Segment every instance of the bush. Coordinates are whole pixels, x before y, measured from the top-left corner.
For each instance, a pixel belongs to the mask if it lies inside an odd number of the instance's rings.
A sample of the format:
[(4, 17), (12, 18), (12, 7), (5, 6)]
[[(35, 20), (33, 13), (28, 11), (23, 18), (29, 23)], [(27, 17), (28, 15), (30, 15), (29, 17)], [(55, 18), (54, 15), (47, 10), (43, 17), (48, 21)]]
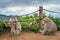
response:
[(58, 27), (57, 25), (57, 30), (60, 31), (60, 24)]
[(34, 32), (38, 32), (39, 31), (39, 27), (38, 24), (33, 25), (31, 28), (30, 26), (30, 30)]
[(3, 30), (4, 23), (1, 21), (0, 22), (0, 31)]
[(30, 31), (30, 28), (28, 23), (26, 22), (21, 22), (22, 30), (26, 29), (24, 30), (26, 31)]

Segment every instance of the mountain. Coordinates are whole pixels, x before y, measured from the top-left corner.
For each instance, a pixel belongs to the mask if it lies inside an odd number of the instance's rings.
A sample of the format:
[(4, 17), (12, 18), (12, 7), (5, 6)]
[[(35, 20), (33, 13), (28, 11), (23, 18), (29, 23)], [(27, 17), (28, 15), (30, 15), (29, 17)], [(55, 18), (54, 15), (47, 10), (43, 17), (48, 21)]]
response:
[(10, 16), (0, 14), (0, 19), (4, 19), (9, 20), (10, 18)]

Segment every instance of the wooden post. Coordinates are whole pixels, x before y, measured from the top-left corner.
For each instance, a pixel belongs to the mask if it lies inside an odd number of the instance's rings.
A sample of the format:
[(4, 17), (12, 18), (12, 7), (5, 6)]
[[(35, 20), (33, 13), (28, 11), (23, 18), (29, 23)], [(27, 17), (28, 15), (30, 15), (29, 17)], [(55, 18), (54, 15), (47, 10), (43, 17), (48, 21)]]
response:
[(41, 5), (39, 8), (39, 29), (42, 29), (42, 24), (43, 12), (43, 7)]

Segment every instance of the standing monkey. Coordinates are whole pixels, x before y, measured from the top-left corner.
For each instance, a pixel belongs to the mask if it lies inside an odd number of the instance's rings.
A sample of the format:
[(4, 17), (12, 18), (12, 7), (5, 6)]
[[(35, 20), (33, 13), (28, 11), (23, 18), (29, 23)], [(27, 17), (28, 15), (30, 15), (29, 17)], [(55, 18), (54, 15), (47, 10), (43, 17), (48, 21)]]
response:
[(44, 22), (45, 26), (44, 25), (44, 30), (38, 30), (42, 33), (41, 34), (45, 35), (46, 34), (55, 34), (55, 33), (57, 30), (56, 24), (50, 19), (47, 17), (45, 17), (42, 21)]

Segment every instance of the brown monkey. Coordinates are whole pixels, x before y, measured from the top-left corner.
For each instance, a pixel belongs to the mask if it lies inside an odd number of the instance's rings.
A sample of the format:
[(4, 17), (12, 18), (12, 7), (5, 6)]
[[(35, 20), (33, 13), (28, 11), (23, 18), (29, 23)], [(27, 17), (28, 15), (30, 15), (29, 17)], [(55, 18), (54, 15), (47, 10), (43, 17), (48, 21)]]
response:
[(17, 35), (21, 33), (21, 26), (20, 22), (18, 22), (17, 18), (12, 17), (11, 19), (10, 17), (10, 21), (11, 25), (10, 24), (11, 28), (11, 33), (15, 34), (16, 35)]
[(11, 17), (9, 21), (9, 22), (4, 21), (4, 23), (6, 26), (10, 26), (11, 28), (11, 34), (16, 35), (20, 34), (21, 32), (21, 26), (20, 22), (18, 22), (17, 18), (13, 17)]
[(45, 26), (44, 25), (44, 30), (38, 30), (42, 33), (41, 34), (45, 35), (43, 34), (56, 34), (54, 33), (58, 30), (57, 29), (56, 25), (50, 18), (46, 17), (42, 20), (44, 22)]
[(29, 25), (31, 26), (36, 24), (36, 20), (34, 19), (33, 18), (32, 23), (31, 21)]

